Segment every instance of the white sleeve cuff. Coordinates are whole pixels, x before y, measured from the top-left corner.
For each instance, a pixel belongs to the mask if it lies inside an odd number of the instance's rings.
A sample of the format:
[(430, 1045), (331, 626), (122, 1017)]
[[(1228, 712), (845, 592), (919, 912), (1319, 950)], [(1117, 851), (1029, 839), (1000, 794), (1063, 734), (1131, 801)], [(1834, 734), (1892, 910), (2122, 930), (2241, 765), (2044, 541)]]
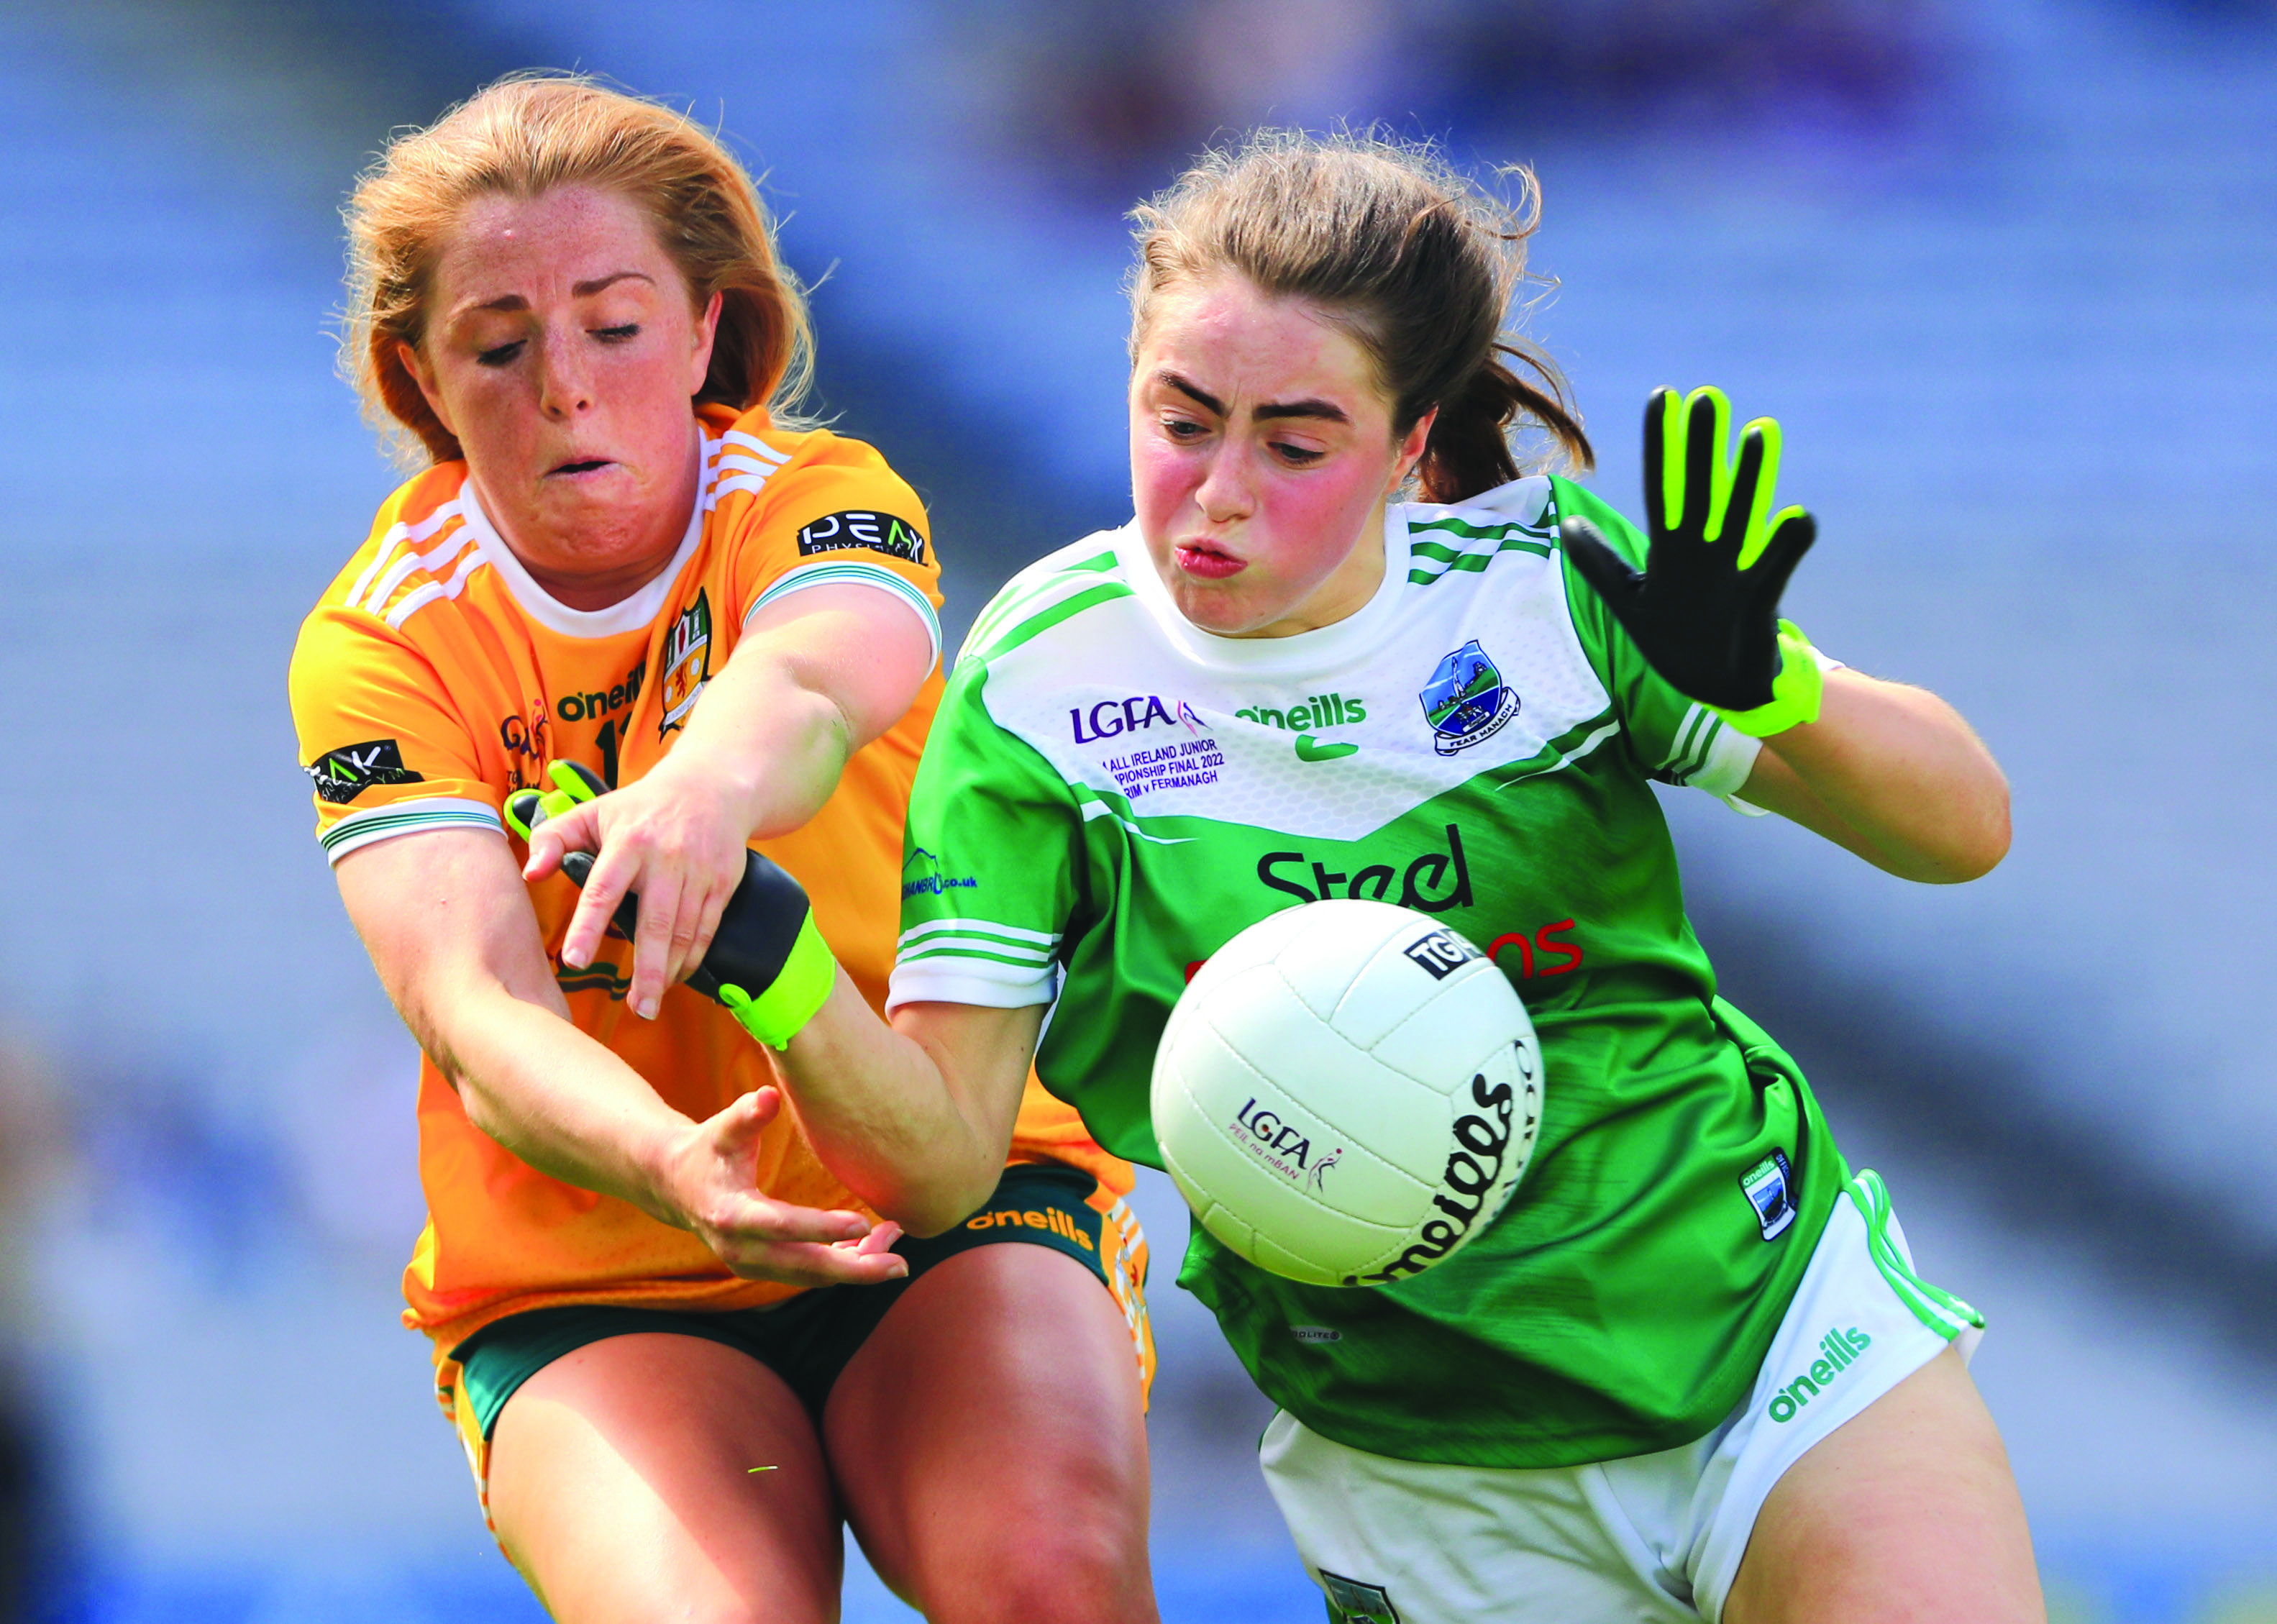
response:
[(1663, 769), (1678, 782), (1721, 797), (1736, 793), (1748, 782), (1761, 748), (1761, 741), (1732, 727), (1713, 710), (1694, 702), (1687, 710), (1677, 732), (1677, 743)]
[(1051, 1003), (1057, 995), (1057, 965), (1030, 966), (1003, 964), (959, 955), (941, 954), (898, 962), (891, 972), (887, 1014), (904, 1004), (921, 1002), (938, 1002), (1000, 1009), (1015, 1009)]
[[(1724, 734), (1733, 739), (1744, 739), (1750, 747), (1746, 752), (1747, 765), (1735, 784), (1728, 790), (1711, 790), (1732, 810), (1747, 817), (1758, 818), (1769, 815), (1767, 810), (1741, 799), (1736, 790), (1744, 787), (1761, 748), (1761, 741), (1739, 733), (1737, 729), (1725, 727)], [(1822, 673), (1846, 668), (1843, 663), (1812, 645), (1811, 652), (1814, 660)], [(1700, 777), (1689, 781), (1698, 788), (1711, 789)]]
[(885, 590), (913, 611), (925, 629), (933, 662), (938, 665), (943, 649), (939, 620), (932, 604), (919, 589), (890, 569), (854, 560), (830, 560), (794, 568), (778, 578), (754, 600), (742, 620), (745, 627), (759, 610), (810, 588), (842, 584), (857, 584)]
[(352, 850), (403, 835), (440, 828), (480, 827), (505, 835), (505, 829), (498, 810), (486, 802), (454, 797), (434, 797), (410, 800), (350, 814), (320, 833), (319, 840), (329, 861), (335, 864)]

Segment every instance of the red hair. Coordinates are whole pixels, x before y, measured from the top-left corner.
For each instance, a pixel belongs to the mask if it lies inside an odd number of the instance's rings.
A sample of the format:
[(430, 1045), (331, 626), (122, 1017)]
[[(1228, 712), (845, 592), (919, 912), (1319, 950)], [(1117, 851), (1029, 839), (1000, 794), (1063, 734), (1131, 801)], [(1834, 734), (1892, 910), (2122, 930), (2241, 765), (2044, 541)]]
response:
[(342, 343), (342, 368), (363, 399), (368, 415), (439, 463), (462, 456), (458, 440), (434, 414), (398, 352), (400, 343), (418, 348), (425, 334), (429, 286), (439, 245), (471, 199), (489, 194), (532, 198), (560, 186), (586, 185), (614, 192), (642, 206), (654, 220), (659, 242), (682, 272), (699, 312), (718, 294), (722, 306), (707, 377), (695, 399), (788, 416), (811, 382), (811, 331), (802, 290), (776, 255), (769, 221), (749, 174), (717, 138), (668, 106), (606, 88), (588, 76), (547, 73), (514, 76), (489, 86), (430, 126), (398, 136), (358, 182), (346, 208), (350, 298)]

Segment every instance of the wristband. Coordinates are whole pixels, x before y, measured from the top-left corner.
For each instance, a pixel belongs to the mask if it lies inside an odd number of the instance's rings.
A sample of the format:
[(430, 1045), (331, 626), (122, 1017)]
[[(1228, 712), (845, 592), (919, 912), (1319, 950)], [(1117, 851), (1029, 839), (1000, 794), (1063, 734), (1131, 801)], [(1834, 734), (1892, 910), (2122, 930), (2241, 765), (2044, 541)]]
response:
[(837, 964), (809, 911), (786, 960), (776, 978), (755, 996), (738, 985), (721, 981), (715, 995), (749, 1034), (781, 1052), (820, 1009), (834, 986)]
[(1795, 622), (1782, 618), (1778, 623), (1778, 643), (1782, 663), (1772, 684), (1773, 698), (1763, 705), (1739, 711), (1710, 706), (1729, 726), (1756, 738), (1766, 738), (1797, 726), (1816, 721), (1820, 713), (1824, 676), (1815, 649)]

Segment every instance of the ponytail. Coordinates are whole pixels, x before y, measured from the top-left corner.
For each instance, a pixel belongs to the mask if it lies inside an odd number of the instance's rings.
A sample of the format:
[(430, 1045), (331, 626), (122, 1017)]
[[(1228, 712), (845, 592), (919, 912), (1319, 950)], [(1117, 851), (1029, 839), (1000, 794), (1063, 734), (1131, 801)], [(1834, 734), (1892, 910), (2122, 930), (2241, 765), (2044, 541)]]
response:
[[(1510, 437), (1513, 425), (1527, 419), (1546, 430), (1572, 463), (1586, 469), (1594, 463), (1594, 452), (1579, 422), (1564, 402), (1562, 381), (1551, 366), (1510, 342), (1498, 340), (1486, 359), (1451, 396), (1443, 400), (1414, 475), (1425, 501), (1457, 504), (1522, 476)], [(1501, 359), (1505, 356), (1532, 370), (1542, 380), (1540, 387), (1527, 382)]]

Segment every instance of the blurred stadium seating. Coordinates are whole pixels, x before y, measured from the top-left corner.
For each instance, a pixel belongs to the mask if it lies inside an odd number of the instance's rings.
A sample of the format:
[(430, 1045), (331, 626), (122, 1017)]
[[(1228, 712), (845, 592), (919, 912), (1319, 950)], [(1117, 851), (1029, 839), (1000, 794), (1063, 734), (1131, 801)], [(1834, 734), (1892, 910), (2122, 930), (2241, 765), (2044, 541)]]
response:
[[(42, 1605), (57, 1619), (249, 1620), (536, 1617), (484, 1538), (415, 1338), (393, 1325), (394, 1275), (416, 1223), (407, 1048), (345, 923), (313, 841), (281, 690), (293, 629), (392, 483), (330, 367), (339, 193), (379, 137), (515, 65), (583, 65), (725, 119), (787, 215), (786, 249), (819, 291), (826, 403), (910, 473), (934, 507), (958, 626), (1025, 557), (1123, 515), (1120, 210), (1209, 135), (1257, 120), (1386, 122), (1443, 137), (1464, 163), (1533, 162), (1548, 198), (1535, 263), (1563, 283), (1532, 325), (1575, 378), (1615, 500), (1634, 503), (1636, 412), (1654, 383), (1712, 381), (1787, 425), (1787, 490), (1823, 520), (1793, 608), (1830, 652), (1951, 696), (1999, 751), (2016, 785), (2016, 853), (1991, 880), (1949, 892), (1900, 887), (1793, 831), (1672, 799), (1697, 922), (1734, 995), (1802, 1056), (1854, 1161), (1888, 1173), (1926, 1269), (1992, 1315), (1977, 1373), (2010, 1440), (2060, 1617), (2118, 1624), (2243, 1624), (2277, 1615), (2277, 1102), (2263, 1026), (2277, 999), (2265, 696), (2276, 678), (2277, 20), (2268, 4), (2094, 0), (1476, 0), (1389, 9), (1347, 0), (788, 6), (397, 0), (350, 8), (293, 0), (23, 0), (0, 15), (1, 446), (5, 446), (0, 822), (17, 881), (0, 1010), (62, 1078), (80, 1172), (41, 1197), (12, 1338), (83, 1553)], [(1157, 1550), (1168, 1619), (1318, 1617), (1242, 1446), (1259, 1405), (1165, 1267), (1158, 1275)], [(1159, 1182), (1146, 1189), (1158, 1257), (1174, 1257), (1184, 1216)], [(849, 1619), (907, 1616), (857, 1574)]]

